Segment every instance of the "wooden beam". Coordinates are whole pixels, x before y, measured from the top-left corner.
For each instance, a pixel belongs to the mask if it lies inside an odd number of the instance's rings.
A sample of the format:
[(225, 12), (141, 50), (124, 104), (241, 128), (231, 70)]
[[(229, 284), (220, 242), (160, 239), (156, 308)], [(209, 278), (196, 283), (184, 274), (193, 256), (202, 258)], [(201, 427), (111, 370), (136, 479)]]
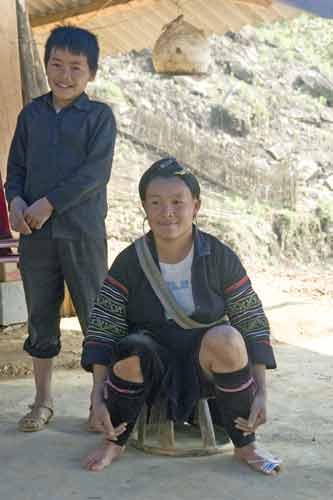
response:
[(255, 6), (268, 7), (272, 6), (272, 0), (231, 0), (235, 3), (243, 4), (247, 4), (251, 6)]
[[(51, 14), (37, 15), (30, 14), (30, 22), (32, 27), (36, 27), (53, 24), (66, 21), (67, 22), (83, 22), (92, 17), (98, 14), (103, 10), (103, 14), (108, 15), (116, 9), (123, 8), (126, 10), (133, 8), (131, 4), (135, 4), (135, 8), (140, 4), (146, 4), (148, 0), (94, 0), (88, 4), (65, 9), (59, 9)], [(76, 21), (78, 17), (81, 21)], [(155, 0), (149, 0), (150, 3)]]
[(20, 74), (16, 8), (15, 0), (2, 0), (1, 5), (0, 28), (0, 53), (1, 67), (0, 90), (1, 111), (0, 130), (0, 167), (2, 178), (5, 179), (8, 152), (14, 131), (18, 114), (22, 106), (21, 79)]

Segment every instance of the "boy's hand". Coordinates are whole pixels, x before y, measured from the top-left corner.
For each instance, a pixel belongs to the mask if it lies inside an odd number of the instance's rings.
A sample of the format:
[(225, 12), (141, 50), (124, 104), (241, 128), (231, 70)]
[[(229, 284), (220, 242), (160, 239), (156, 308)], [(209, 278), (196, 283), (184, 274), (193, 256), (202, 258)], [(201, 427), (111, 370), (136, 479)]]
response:
[(48, 198), (44, 197), (36, 201), (25, 210), (24, 215), (25, 220), (28, 224), (31, 229), (40, 229), (50, 217), (53, 211), (53, 207), (47, 199)]
[(21, 197), (17, 196), (12, 200), (10, 204), (9, 217), (11, 228), (18, 233), (26, 235), (31, 234), (31, 230), (24, 217), (24, 213), (27, 208), (27, 204)]

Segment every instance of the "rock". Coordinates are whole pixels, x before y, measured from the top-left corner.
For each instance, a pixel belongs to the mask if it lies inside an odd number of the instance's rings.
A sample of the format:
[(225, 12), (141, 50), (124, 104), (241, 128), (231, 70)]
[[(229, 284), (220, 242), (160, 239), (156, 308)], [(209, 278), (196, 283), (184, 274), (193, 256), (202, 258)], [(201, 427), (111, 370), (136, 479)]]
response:
[(184, 20), (182, 14), (164, 27), (162, 33), (156, 42), (153, 51), (153, 64), (156, 72), (160, 73), (177, 74), (207, 74), (211, 62), (210, 47), (207, 38), (202, 30), (200, 30)]
[(333, 191), (333, 175), (330, 175), (330, 176), (326, 178), (325, 183), (325, 185), (331, 190), (329, 191)]
[(293, 84), (293, 86), (296, 90), (300, 90), (309, 94), (313, 97), (319, 98), (321, 97), (325, 98), (329, 106), (333, 106), (333, 83), (326, 77), (316, 68), (312, 68), (305, 71), (297, 77)]
[(249, 134), (250, 130), (250, 126), (245, 119), (234, 111), (226, 108), (220, 105), (215, 105), (211, 107), (210, 114), (210, 124), (211, 128), (216, 129), (220, 129), (229, 134), (235, 136), (245, 137)]
[(329, 109), (323, 109), (320, 114), (320, 118), (323, 122), (332, 123), (333, 123), (333, 110)]
[(227, 74), (231, 74), (238, 79), (244, 81), (249, 84), (252, 84), (254, 80), (254, 75), (253, 71), (246, 67), (245, 65), (238, 61), (227, 61), (225, 64), (225, 71)]
[(318, 176), (319, 171), (320, 173), (320, 168), (317, 162), (317, 161), (314, 160), (310, 158), (304, 158), (300, 160), (296, 166), (296, 169), (299, 179), (308, 182), (312, 179)]
[(242, 27), (242, 28), (239, 32), (227, 31), (224, 35), (234, 42), (243, 45), (247, 46), (258, 41), (258, 36), (256, 31), (253, 27), (249, 25), (246, 25)]
[(292, 149), (292, 145), (287, 143), (277, 143), (266, 149), (267, 152), (271, 155), (274, 160), (280, 161), (285, 159), (289, 156)]

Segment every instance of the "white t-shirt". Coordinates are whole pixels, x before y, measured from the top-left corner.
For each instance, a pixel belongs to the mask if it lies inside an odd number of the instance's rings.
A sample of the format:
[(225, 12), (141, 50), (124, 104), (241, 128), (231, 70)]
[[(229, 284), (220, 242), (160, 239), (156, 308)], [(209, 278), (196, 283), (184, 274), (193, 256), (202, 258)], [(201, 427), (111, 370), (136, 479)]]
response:
[(189, 316), (193, 313), (195, 309), (192, 290), (191, 274), (191, 270), (193, 259), (193, 245), (188, 255), (181, 262), (174, 264), (170, 264), (159, 262), (162, 275), (169, 289), (170, 290), (179, 306), (183, 309), (185, 313)]

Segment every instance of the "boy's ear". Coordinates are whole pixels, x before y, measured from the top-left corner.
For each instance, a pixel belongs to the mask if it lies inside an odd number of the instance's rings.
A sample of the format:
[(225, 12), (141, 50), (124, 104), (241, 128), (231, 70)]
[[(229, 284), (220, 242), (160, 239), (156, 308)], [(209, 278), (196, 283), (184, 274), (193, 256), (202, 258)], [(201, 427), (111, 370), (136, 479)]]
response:
[(89, 81), (91, 82), (95, 80), (97, 72), (97, 70), (94, 72), (90, 70), (90, 74)]

